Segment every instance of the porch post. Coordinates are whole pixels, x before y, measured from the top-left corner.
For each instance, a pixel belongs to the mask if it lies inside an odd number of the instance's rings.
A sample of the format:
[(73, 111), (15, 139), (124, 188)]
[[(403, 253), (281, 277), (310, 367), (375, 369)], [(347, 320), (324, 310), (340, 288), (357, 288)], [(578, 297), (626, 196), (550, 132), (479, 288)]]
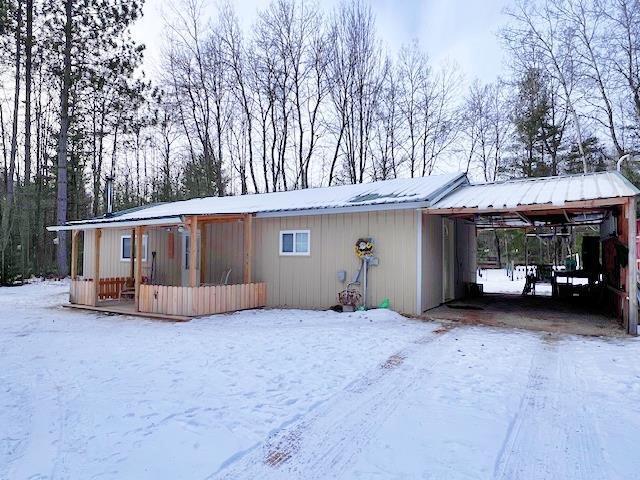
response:
[(78, 240), (79, 230), (72, 230), (71, 249), (71, 279), (76, 281), (77, 275), (77, 267), (78, 245)]
[(191, 216), (189, 227), (190, 229), (189, 254), (189, 284), (192, 288), (196, 287), (197, 279), (197, 273), (196, 269), (197, 261), (197, 242), (198, 220), (196, 216)]
[(135, 254), (134, 256), (136, 241), (136, 230), (135, 228), (131, 230), (130, 253), (130, 277), (132, 281), (134, 280), (135, 272)]
[(627, 290), (629, 301), (629, 307), (627, 331), (633, 335), (637, 335), (638, 317), (637, 284), (637, 263), (636, 240), (637, 231), (636, 224), (636, 202), (635, 197), (631, 197), (628, 202), (627, 207), (628, 231), (628, 269)]
[(143, 232), (143, 227), (136, 227), (135, 230), (135, 264), (136, 264), (134, 281), (135, 289), (135, 298), (136, 310), (140, 312), (140, 287), (142, 280), (142, 246), (143, 242), (142, 238)]
[(206, 283), (206, 263), (207, 241), (207, 224), (203, 222), (200, 222), (200, 238), (201, 238), (200, 242), (201, 246), (200, 251), (200, 285)]
[(95, 232), (94, 243), (95, 241), (94, 250), (94, 299), (93, 306), (97, 305), (99, 298), (99, 292), (100, 270), (100, 255), (101, 237), (102, 231), (99, 227)]
[(246, 214), (243, 219), (243, 232), (244, 254), (243, 277), (243, 283), (247, 284), (252, 282), (252, 272), (253, 250), (253, 237), (252, 230), (253, 218), (252, 214)]

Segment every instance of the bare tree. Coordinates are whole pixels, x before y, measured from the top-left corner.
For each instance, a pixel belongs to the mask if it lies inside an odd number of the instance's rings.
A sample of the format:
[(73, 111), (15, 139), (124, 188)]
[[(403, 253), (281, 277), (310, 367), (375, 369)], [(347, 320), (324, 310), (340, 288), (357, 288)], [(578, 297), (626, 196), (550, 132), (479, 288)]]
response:
[[(344, 154), (343, 167), (346, 180), (353, 184), (363, 182), (371, 160), (371, 140), (373, 133), (375, 113), (385, 77), (384, 63), (379, 41), (376, 37), (374, 17), (370, 8), (359, 0), (348, 4), (342, 3), (334, 14), (331, 31), (332, 47), (330, 54), (331, 90), (335, 111), (335, 118), (338, 123), (336, 130), (340, 132), (334, 160), (336, 160), (338, 149)], [(329, 184), (334, 180), (335, 166), (330, 170)]]
[(511, 25), (503, 29), (501, 33), (504, 43), (512, 52), (516, 58), (521, 57), (522, 53), (538, 55), (543, 59), (543, 64), (549, 73), (561, 86), (565, 102), (569, 107), (572, 117), (577, 139), (577, 143), (582, 159), (584, 173), (588, 170), (581, 124), (575, 100), (572, 95), (572, 87), (576, 73), (575, 44), (575, 38), (572, 32), (566, 30), (561, 16), (556, 7), (555, 0), (543, 0), (540, 4), (518, 0), (516, 7), (506, 11), (512, 21)]
[(378, 104), (376, 120), (376, 130), (374, 139), (378, 152), (374, 152), (373, 175), (374, 180), (385, 180), (391, 178), (397, 178), (402, 162), (399, 150), (403, 140), (403, 117), (398, 106), (400, 102), (400, 87), (398, 79), (399, 74), (397, 68), (387, 59), (386, 73), (381, 94), (381, 100)]
[(500, 83), (483, 85), (477, 80), (472, 83), (467, 96), (464, 109), (465, 127), (468, 137), (469, 148), (468, 163), (477, 165), (482, 173), (482, 177), (486, 182), (496, 181), (504, 168), (504, 152), (507, 145), (507, 141), (510, 124), (510, 111), (504, 94), (506, 87)]
[(401, 89), (400, 98), (400, 108), (407, 131), (405, 148), (410, 177), (414, 177), (419, 170), (421, 144), (424, 145), (425, 139), (425, 133), (424, 128), (431, 104), (430, 93), (430, 78), (431, 74), (426, 55), (420, 48), (416, 40), (400, 50), (398, 65)]
[(437, 159), (454, 144), (460, 132), (460, 116), (458, 100), (461, 94), (462, 77), (457, 65), (446, 61), (435, 75), (425, 78), (422, 99), (422, 107), (425, 112), (422, 121), (421, 176), (431, 175), (435, 167)]

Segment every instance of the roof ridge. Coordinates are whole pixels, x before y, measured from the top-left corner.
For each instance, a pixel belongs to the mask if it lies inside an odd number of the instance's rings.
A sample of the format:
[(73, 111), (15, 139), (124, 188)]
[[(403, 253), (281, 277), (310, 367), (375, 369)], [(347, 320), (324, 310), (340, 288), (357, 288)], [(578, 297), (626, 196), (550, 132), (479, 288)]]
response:
[(614, 173), (619, 174), (616, 170), (605, 170), (605, 171), (573, 173), (571, 174), (554, 175), (535, 177), (528, 177), (512, 178), (503, 180), (499, 180), (491, 182), (483, 182), (473, 183), (470, 185), (492, 185), (510, 183), (519, 183), (548, 180), (568, 178), (584, 176), (591, 176)]

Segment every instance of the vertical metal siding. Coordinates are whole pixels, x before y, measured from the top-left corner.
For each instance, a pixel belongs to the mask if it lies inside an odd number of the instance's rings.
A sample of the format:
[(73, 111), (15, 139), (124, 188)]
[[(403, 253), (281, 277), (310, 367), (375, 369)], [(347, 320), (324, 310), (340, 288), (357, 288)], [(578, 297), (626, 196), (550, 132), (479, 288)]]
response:
[[(164, 229), (150, 229), (146, 232), (149, 236), (147, 258), (142, 264), (142, 276), (151, 276), (152, 256), (151, 252), (156, 251), (156, 278), (158, 282), (167, 285), (179, 285), (181, 280), (180, 269), (180, 252), (179, 235), (175, 235), (176, 246), (174, 259), (168, 259), (168, 232)], [(130, 276), (130, 261), (120, 261), (120, 240), (122, 235), (131, 235), (131, 229), (103, 229), (101, 238), (100, 253), (100, 278)], [(95, 272), (94, 263), (94, 244), (95, 232), (87, 229), (84, 233), (83, 266), (83, 277), (92, 278)]]
[(206, 229), (206, 260), (205, 283), (212, 284), (218, 284), (226, 272), (231, 268), (231, 273), (229, 279), (229, 283), (242, 283), (243, 279), (243, 264), (244, 260), (243, 243), (243, 225), (241, 221), (236, 222), (214, 223), (207, 224), (203, 227)]
[(465, 283), (476, 282), (476, 249), (477, 247), (475, 223), (459, 219), (455, 220), (456, 226), (456, 238), (455, 236), (456, 245), (455, 298), (462, 298), (464, 295), (464, 287)]
[[(310, 308), (326, 308), (337, 303), (336, 296), (354, 276), (361, 265), (353, 250), (356, 240), (362, 237), (372, 237), (375, 243), (376, 253), (380, 260), (380, 266), (370, 268), (368, 280), (369, 286), (368, 300), (370, 305), (376, 305), (384, 298), (389, 298), (392, 308), (397, 311), (411, 313), (415, 312), (416, 290), (416, 225), (414, 210), (397, 210), (393, 211), (272, 218), (257, 218), (255, 224), (255, 272), (257, 280), (269, 284), (267, 304), (271, 306)], [(291, 230), (308, 229), (311, 235), (311, 251), (309, 256), (279, 256), (279, 234), (281, 230)], [(341, 270), (347, 271), (347, 281), (343, 284), (338, 281), (337, 272)]]
[(443, 300), (443, 218), (437, 215), (424, 215), (422, 223), (423, 232), (422, 239), (423, 244), (422, 257), (422, 310), (424, 311), (437, 306), (441, 304)]

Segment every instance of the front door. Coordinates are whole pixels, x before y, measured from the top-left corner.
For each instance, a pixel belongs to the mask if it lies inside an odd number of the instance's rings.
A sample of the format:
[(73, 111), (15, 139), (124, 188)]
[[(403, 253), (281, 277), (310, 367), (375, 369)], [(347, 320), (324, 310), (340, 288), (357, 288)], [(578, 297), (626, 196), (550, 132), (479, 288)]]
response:
[[(181, 263), (181, 272), (182, 286), (189, 286), (190, 274), (189, 276), (190, 252), (190, 232), (186, 231), (182, 234)], [(199, 285), (200, 279), (200, 231), (197, 234), (197, 247), (196, 270), (196, 285)]]

